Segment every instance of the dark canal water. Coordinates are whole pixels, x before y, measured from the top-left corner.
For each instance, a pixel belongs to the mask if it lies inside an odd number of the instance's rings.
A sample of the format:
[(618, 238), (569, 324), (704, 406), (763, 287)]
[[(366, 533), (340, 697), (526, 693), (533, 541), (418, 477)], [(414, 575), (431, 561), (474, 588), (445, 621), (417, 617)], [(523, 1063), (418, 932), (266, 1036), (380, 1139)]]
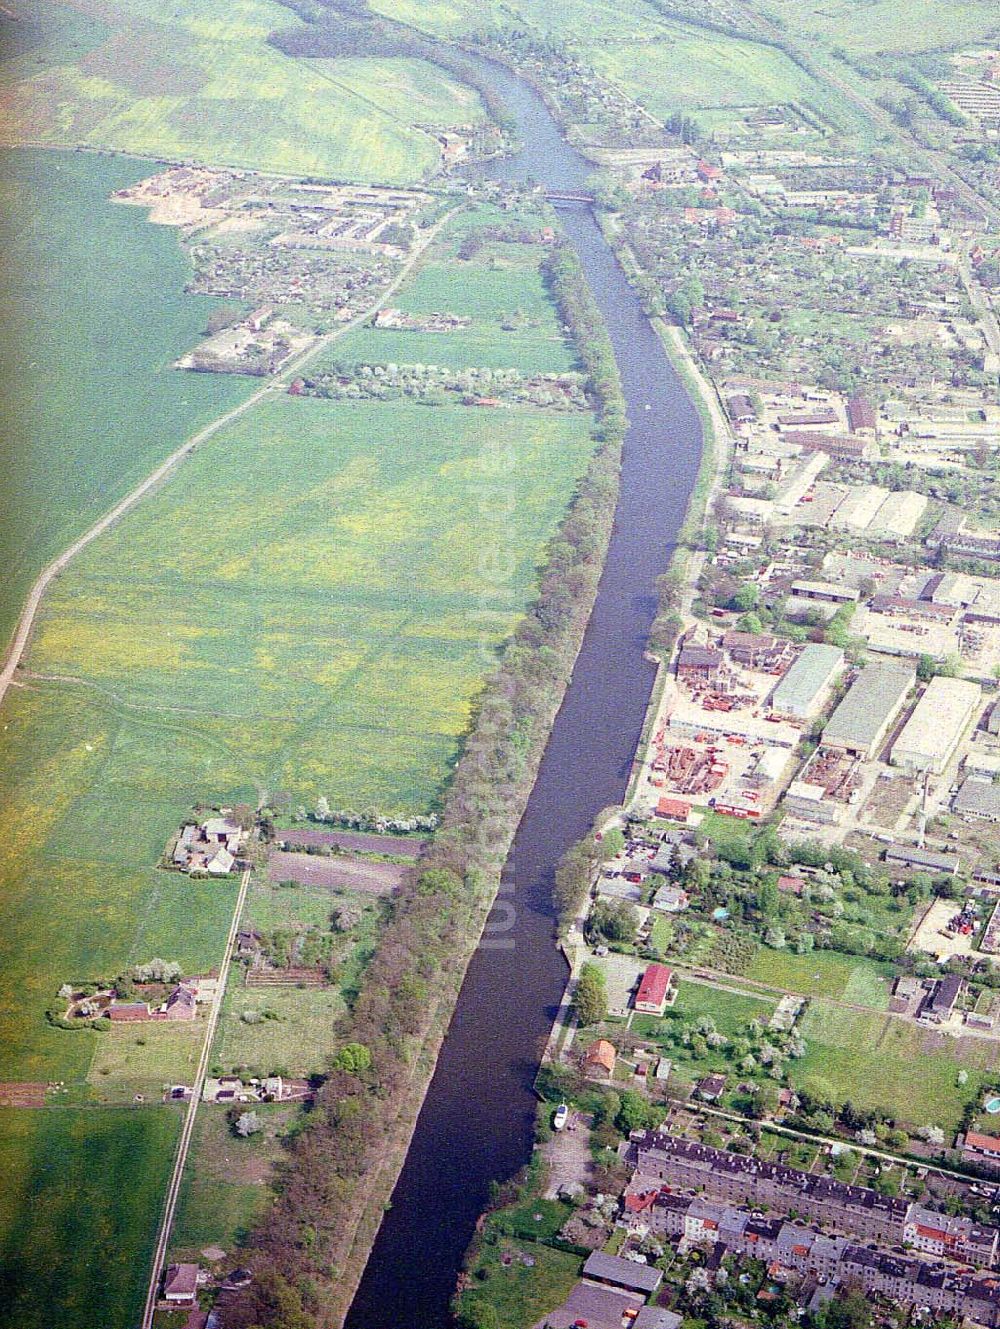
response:
[[(622, 799), (655, 675), (642, 653), (655, 609), (655, 579), (665, 569), (697, 471), (702, 443), (701, 420), (588, 209), (574, 204), (560, 213), (609, 329), (624, 386), (631, 423), (625, 442), (621, 493), (610, 550), (586, 637), (508, 862), (506, 887), (467, 975), (411, 1147), (347, 1322), (347, 1329), (443, 1329), (461, 1262), (493, 1180), (506, 1180), (527, 1161), (532, 1147), (535, 1100), (531, 1088), (539, 1056), (561, 997), (568, 971), (553, 942), (552, 873), (562, 852), (585, 833), (598, 810)], [(480, 67), (518, 120), (523, 152), (491, 166), (494, 179), (539, 181), (554, 190), (580, 190), (592, 168), (564, 141), (540, 96), (501, 67), (483, 60)]]

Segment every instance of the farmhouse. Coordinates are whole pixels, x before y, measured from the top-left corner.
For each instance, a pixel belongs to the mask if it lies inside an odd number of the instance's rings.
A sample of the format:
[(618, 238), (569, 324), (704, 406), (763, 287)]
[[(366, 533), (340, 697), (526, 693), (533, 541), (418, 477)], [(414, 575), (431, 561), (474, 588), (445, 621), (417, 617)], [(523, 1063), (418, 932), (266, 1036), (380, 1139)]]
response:
[(114, 1023), (122, 1023), (144, 1021), (151, 1018), (151, 1013), (147, 1002), (129, 1002), (127, 1003), (114, 1003), (108, 1009), (109, 1018)]
[(770, 705), (772, 713), (805, 720), (821, 709), (835, 678), (843, 666), (845, 653), (832, 645), (809, 643), (773, 691)]
[(225, 816), (210, 817), (200, 824), (190, 823), (185, 825), (179, 835), (171, 856), (172, 866), (189, 874), (226, 876), (237, 866), (237, 859), (247, 835), (238, 823)]
[(981, 695), (978, 684), (963, 680), (937, 676), (932, 678), (926, 690), (893, 746), (890, 759), (893, 765), (901, 766), (910, 773), (928, 773), (940, 775), (951, 759), (974, 715)]
[(916, 681), (915, 671), (910, 667), (893, 664), (869, 664), (861, 672), (833, 713), (821, 736), (823, 744), (865, 760), (874, 758)]
[(672, 971), (669, 967), (654, 963), (647, 967), (639, 983), (634, 1002), (635, 1009), (639, 1012), (661, 1016), (663, 1015), (671, 995)]
[(199, 1275), (199, 1265), (182, 1263), (168, 1266), (164, 1275), (163, 1292), (163, 1299), (172, 1305), (181, 1306), (191, 1306), (195, 1304)]

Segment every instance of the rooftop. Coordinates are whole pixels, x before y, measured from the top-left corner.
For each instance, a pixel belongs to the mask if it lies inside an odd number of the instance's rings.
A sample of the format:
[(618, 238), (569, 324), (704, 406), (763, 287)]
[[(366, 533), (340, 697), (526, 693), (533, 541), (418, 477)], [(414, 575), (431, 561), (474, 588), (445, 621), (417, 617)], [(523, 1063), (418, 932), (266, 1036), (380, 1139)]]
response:
[(867, 748), (877, 741), (882, 730), (915, 681), (914, 669), (900, 665), (875, 663), (865, 667), (834, 711), (823, 733), (823, 742), (852, 747)]
[(658, 1288), (662, 1280), (662, 1272), (655, 1268), (601, 1252), (594, 1252), (587, 1258), (583, 1271), (585, 1277), (616, 1284), (627, 1289), (651, 1293)]
[(771, 704), (773, 710), (796, 715), (805, 715), (815, 704), (824, 688), (828, 686), (835, 671), (844, 663), (844, 653), (838, 647), (825, 644), (810, 643), (806, 645), (798, 658), (774, 690)]

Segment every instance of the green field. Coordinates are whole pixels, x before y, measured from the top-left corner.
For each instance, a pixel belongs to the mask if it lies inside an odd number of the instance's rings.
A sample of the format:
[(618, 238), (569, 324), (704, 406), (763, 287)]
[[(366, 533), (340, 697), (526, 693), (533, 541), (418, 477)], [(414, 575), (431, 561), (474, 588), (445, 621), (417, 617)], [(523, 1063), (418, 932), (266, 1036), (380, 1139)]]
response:
[(630, 44), (609, 44), (591, 54), (596, 67), (657, 115), (669, 115), (672, 111), (725, 106), (748, 107), (796, 102), (813, 103), (818, 93), (814, 80), (776, 48), (679, 25), (666, 25), (657, 41)]
[(138, 1110), (0, 1109), (0, 1260), (3, 1270), (0, 1322), (4, 1329), (46, 1329), (56, 1321), (64, 1329), (135, 1329), (144, 1296), (157, 1218), (161, 1207), (182, 1117), (175, 1109), (163, 1107)]
[(652, 1039), (685, 1075), (696, 1078), (715, 1071), (732, 1072), (733, 1066), (726, 1048), (710, 1049), (706, 1055), (697, 1059), (677, 1038), (682, 1026), (704, 1017), (710, 1017), (721, 1035), (728, 1039), (742, 1032), (751, 1021), (757, 1020), (766, 1025), (776, 1007), (776, 1001), (714, 988), (704, 984), (681, 981), (678, 986), (678, 995), (667, 1019), (645, 1014), (634, 1015), (630, 1030), (641, 1037)]
[[(418, 810), (433, 802), (466, 727), (487, 656), (510, 630), (533, 588), (536, 566), (590, 452), (589, 417), (520, 411), (514, 425), (508, 412), (394, 404), (362, 405), (283, 397), (270, 400), (195, 454), (173, 481), (82, 555), (47, 599), (29, 661), (36, 671), (78, 677), (137, 708), (140, 714), (181, 723), (192, 744), (237, 753), (252, 782), (308, 800), (324, 793), (333, 804)], [(510, 515), (491, 516), (500, 425), (513, 468), (502, 484), (513, 500)], [(489, 573), (490, 540), (506, 564), (500, 583)]]
[(118, 1035), (53, 1029), (43, 1015), (63, 981), (115, 976), (130, 965), (160, 955), (195, 973), (219, 964), (236, 893), (236, 882), (197, 882), (153, 867), (192, 799), (215, 789), (252, 794), (252, 787), (242, 783), (237, 759), (193, 740), (169, 716), (156, 721), (101, 700), (76, 687), (55, 685), (11, 692), (4, 704), (0, 746), (0, 879), (6, 921), (0, 939), (0, 1079), (84, 1081), (99, 1039)]
[(754, 1019), (765, 1022), (771, 1018), (777, 1003), (774, 999), (760, 998), (749, 994), (743, 995), (699, 983), (681, 982), (678, 986), (678, 995), (673, 1009), (685, 1020), (691, 1020), (706, 1016), (712, 1017), (720, 1033), (730, 1038)]
[(931, 51), (970, 48), (981, 42), (996, 42), (997, 12), (994, 0), (835, 0), (828, 0), (821, 6), (803, 6), (796, 0), (770, 0), (768, 10), (781, 17), (793, 33), (815, 34), (835, 45), (860, 54)]
[(171, 1245), (172, 1256), (186, 1255), (196, 1259), (200, 1248), (213, 1244), (230, 1251), (241, 1233), (250, 1226), (272, 1194), (264, 1179), (282, 1150), (280, 1136), (300, 1109), (293, 1104), (253, 1104), (253, 1110), (265, 1124), (265, 1131), (242, 1140), (234, 1134), (225, 1108), (208, 1106), (199, 1111), (179, 1199)]
[(174, 359), (196, 342), (216, 301), (182, 294), (190, 269), (173, 230), (148, 224), (142, 211), (110, 202), (108, 195), (148, 174), (148, 164), (125, 159), (19, 150), (5, 152), (0, 159), (0, 208), (5, 261), (0, 267), (0, 309), (5, 329), (4, 376), (0, 384), (5, 431), (4, 475), (0, 488), (0, 640), (5, 643), (27, 588), (43, 565), (186, 438), (250, 391), (246, 382), (232, 377), (182, 374), (169, 368)]
[(411, 183), (439, 165), (439, 145), (419, 124), (460, 125), (483, 118), (478, 96), (434, 66), (417, 61), (381, 60), (312, 61), (290, 58), (266, 42), (269, 33), (298, 25), (293, 12), (274, 0), (237, 0), (222, 10), (211, 0), (176, 0), (167, 9), (151, 0), (78, 0), (73, 6), (50, 2), (18, 43), (24, 49), (0, 75), (5, 141), (100, 147), (150, 156), (389, 183)]
[[(489, 1272), (488, 1280), (482, 1283), (473, 1281), (474, 1292), (467, 1293), (462, 1304), (467, 1307), (480, 1299), (494, 1306), (503, 1329), (529, 1329), (566, 1298), (579, 1278), (582, 1262), (579, 1256), (532, 1243), (529, 1248), (533, 1264), (529, 1267), (518, 1257), (506, 1266), (499, 1260), (499, 1250), (508, 1248), (512, 1243), (506, 1243), (500, 1247), (487, 1247), (481, 1263)], [(520, 1254), (523, 1248), (515, 1242), (512, 1247)]]
[[(914, 1022), (874, 1014), (866, 1015), (813, 1001), (800, 1027), (808, 1048), (805, 1058), (788, 1063), (793, 1084), (839, 1104), (848, 1100), (861, 1109), (883, 1109), (915, 1129), (928, 1123), (944, 1127), (946, 1134), (957, 1129), (964, 1104), (994, 1082), (999, 1062), (994, 1043), (968, 1038), (958, 1040), (921, 1027)], [(964, 1068), (968, 1073), (968, 1083), (959, 1086), (957, 1073)]]
[(166, 1021), (154, 1024), (126, 1024), (114, 1026), (98, 1040), (88, 1076), (88, 1082), (96, 1098), (119, 1102), (141, 1094), (146, 1101), (158, 1101), (167, 1085), (193, 1083), (205, 1032), (205, 1020), (184, 1021)]
[(832, 951), (814, 951), (806, 955), (797, 955), (789, 951), (760, 948), (746, 977), (789, 991), (809, 996), (826, 997), (883, 1010), (887, 1009), (893, 971), (893, 966)]

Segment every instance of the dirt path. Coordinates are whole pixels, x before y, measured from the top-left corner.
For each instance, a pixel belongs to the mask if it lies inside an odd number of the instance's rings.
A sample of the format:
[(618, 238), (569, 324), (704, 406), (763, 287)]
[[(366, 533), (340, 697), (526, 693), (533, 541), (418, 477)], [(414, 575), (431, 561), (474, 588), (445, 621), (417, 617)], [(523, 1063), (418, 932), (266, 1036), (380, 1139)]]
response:
[(182, 1130), (153, 1257), (141, 1329), (151, 1329), (156, 1305), (160, 1275), (166, 1259), (177, 1202), (215, 1034), (224, 998), (227, 979), (237, 932), (247, 896), (251, 874), (248, 869), (244, 874), (232, 916), (223, 958), (220, 965), (217, 994), (212, 1006), (190, 1099)]
[(27, 647), (42, 600), (51, 583), (91, 543), (106, 532), (172, 473), (182, 461), (199, 447), (275, 392), (283, 391), (288, 380), (332, 342), (365, 323), (389, 300), (408, 277), (439, 231), (459, 209), (455, 208), (446, 213), (430, 230), (405, 263), (396, 277), (371, 306), (346, 324), (321, 338), (289, 361), (279, 373), (240, 404), (226, 412), (187, 440), (106, 514), (43, 569), (30, 590), (0, 672), (0, 705), (4, 698)]

